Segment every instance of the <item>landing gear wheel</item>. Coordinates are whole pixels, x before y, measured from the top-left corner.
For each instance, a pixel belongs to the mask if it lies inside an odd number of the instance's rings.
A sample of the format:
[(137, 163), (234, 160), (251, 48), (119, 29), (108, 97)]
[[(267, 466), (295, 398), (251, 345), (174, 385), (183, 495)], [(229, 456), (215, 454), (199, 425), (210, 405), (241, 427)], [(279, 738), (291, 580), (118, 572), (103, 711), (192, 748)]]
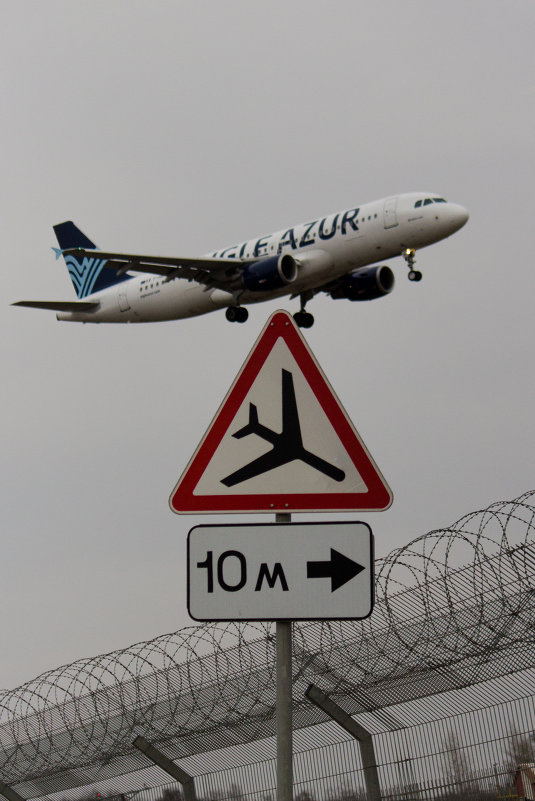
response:
[(233, 306), (229, 306), (226, 310), (225, 314), (226, 318), (229, 322), (233, 322), (244, 323), (248, 318), (248, 310), (243, 307)]
[(294, 314), (294, 319), (297, 325), (301, 328), (307, 329), (312, 327), (314, 323), (314, 319), (313, 315), (305, 311), (301, 311)]
[(414, 269), (415, 259), (415, 250), (410, 248), (406, 248), (402, 251), (402, 255), (406, 262), (409, 269), (408, 277), (410, 281), (420, 281), (422, 278), (422, 273)]

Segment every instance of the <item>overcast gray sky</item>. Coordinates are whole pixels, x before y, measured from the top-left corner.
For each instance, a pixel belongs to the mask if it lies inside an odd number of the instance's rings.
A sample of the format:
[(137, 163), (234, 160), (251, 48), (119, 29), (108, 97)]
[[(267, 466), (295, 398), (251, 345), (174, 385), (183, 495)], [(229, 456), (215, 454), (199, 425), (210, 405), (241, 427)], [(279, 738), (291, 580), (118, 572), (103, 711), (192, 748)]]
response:
[(71, 218), (102, 248), (165, 255), (196, 255), (370, 200), (405, 191), (430, 190), (468, 207), (472, 218), (454, 237), (417, 254), (424, 281), (409, 284), (403, 259), (394, 260), (397, 286), (390, 296), (368, 304), (317, 298), (310, 306), (317, 323), (305, 337), (395, 494), (388, 512), (356, 516), (372, 524), (379, 556), (432, 528), (446, 526), (465, 513), (533, 488), (533, 273), (534, 3), (523, 0), (336, 2), (174, 2), (127, 0), (3, 1), (1, 31), (3, 284), (1, 317), (3, 378), (1, 688), (10, 688), (62, 663), (125, 646), (187, 625), (185, 551), (187, 530), (199, 522), (230, 522), (233, 517), (179, 517), (169, 512), (167, 498), (269, 314), (279, 307), (296, 310), (295, 300), (253, 306), (246, 326), (228, 325), (222, 312), (187, 321), (135, 326), (87, 326), (57, 322), (53, 313), (8, 307), (17, 299), (72, 299), (75, 294), (65, 268), (53, 255), (53, 224)]

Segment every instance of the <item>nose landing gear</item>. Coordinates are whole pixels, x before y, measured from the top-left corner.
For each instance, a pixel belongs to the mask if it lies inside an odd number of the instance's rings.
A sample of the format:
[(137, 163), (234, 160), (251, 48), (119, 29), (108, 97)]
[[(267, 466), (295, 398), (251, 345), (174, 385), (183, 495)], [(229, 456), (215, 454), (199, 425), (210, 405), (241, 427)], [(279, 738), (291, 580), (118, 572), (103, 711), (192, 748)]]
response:
[(420, 281), (422, 278), (422, 272), (413, 269), (415, 262), (415, 250), (411, 248), (406, 248), (402, 251), (402, 255), (406, 262), (409, 269), (408, 277), (410, 281)]

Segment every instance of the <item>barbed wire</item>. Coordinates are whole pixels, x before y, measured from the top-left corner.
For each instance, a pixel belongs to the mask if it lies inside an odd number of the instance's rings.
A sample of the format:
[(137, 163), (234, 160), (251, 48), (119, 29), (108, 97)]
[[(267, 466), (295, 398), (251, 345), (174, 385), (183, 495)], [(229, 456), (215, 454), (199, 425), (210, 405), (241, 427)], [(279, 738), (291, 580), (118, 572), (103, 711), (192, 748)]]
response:
[[(508, 502), (500, 502), (464, 517), (449, 528), (431, 531), (376, 562), (376, 603), (372, 617), (363, 621), (328, 621), (294, 625), (294, 719), (296, 728), (322, 721), (322, 713), (303, 699), (304, 688), (313, 681), (355, 714), (484, 681), (535, 665), (535, 490)], [(272, 625), (226, 623), (191, 627), (116, 651), (51, 670), (12, 691), (0, 692), (0, 777), (28, 798), (145, 768), (149, 762), (131, 746), (138, 733), (153, 742), (165, 743), (166, 751), (174, 759), (268, 736), (274, 729), (274, 631)]]

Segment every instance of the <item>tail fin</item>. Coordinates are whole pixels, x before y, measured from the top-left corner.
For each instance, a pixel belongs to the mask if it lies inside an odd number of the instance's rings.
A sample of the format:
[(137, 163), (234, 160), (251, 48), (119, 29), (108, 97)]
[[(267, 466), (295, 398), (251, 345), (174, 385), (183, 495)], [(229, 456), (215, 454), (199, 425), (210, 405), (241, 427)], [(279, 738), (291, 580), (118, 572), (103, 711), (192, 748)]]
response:
[[(96, 257), (65, 255), (64, 259), (78, 298), (84, 298), (93, 293), (129, 279), (130, 275), (124, 274), (118, 276), (114, 270), (105, 267), (106, 261)], [(71, 220), (54, 226), (54, 231), (59, 245), (59, 249), (54, 248), (57, 258), (62, 255), (62, 251), (73, 248), (96, 249), (94, 243), (89, 240)]]
[(233, 437), (240, 439), (251, 434), (257, 433), (257, 431), (259, 424), (257, 406), (251, 403), (249, 405), (249, 420), (248, 424), (238, 431), (233, 434)]

